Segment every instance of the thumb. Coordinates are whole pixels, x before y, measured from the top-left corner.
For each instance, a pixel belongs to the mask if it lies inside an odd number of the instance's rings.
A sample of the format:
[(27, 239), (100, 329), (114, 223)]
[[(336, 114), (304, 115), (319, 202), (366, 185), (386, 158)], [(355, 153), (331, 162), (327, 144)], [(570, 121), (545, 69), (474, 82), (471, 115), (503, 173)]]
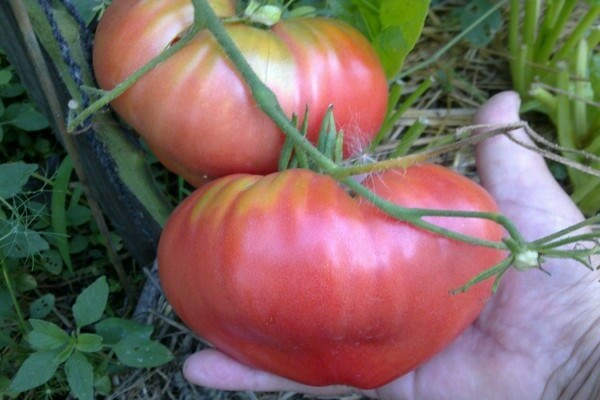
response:
[[(581, 213), (551, 174), (542, 156), (533, 151), (518, 144), (503, 135), (498, 135), (480, 143), (476, 149), (476, 161), (478, 173), (484, 186), (496, 200), (502, 213), (514, 220), (526, 239), (533, 240), (583, 219)], [(477, 124), (503, 124), (517, 122), (521, 119), (518, 114), (520, 103), (519, 96), (514, 92), (503, 92), (491, 97), (480, 109), (473, 120)], [(533, 145), (532, 141), (522, 128), (510, 134), (521, 142)], [(537, 218), (544, 223), (533, 223)]]
[[(516, 185), (523, 186), (543, 180), (554, 180), (547, 168), (542, 156), (514, 142), (504, 135), (497, 135), (479, 144), (476, 149), (477, 169), (483, 184), (493, 195), (499, 194), (507, 188)], [(519, 111), (520, 99), (517, 93), (508, 91), (497, 94), (490, 99), (479, 109), (474, 118), (474, 124), (497, 125), (512, 123), (520, 121)], [(510, 133), (514, 138), (529, 145), (534, 144), (522, 128)], [(486, 130), (482, 129), (479, 133)]]

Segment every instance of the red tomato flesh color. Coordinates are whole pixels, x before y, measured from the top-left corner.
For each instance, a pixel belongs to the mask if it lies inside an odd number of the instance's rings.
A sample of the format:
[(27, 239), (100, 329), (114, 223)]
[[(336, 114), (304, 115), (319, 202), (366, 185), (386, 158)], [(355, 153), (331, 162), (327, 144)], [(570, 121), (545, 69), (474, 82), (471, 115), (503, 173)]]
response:
[[(235, 175), (222, 178), (197, 190), (177, 208), (166, 225), (158, 249), (159, 274), (165, 295), (176, 312), (191, 329), (240, 362), (310, 385), (342, 384), (365, 389), (378, 387), (413, 369), (440, 351), (476, 319), (491, 294), (491, 281), (485, 281), (460, 294), (450, 294), (480, 272), (493, 266), (505, 256), (504, 252), (448, 239), (391, 218), (364, 199), (351, 197), (333, 179), (305, 170), (290, 170), (265, 176)], [(497, 212), (496, 204), (486, 191), (465, 177), (439, 166), (425, 164), (402, 170), (392, 170), (368, 177), (364, 184), (380, 196), (405, 207)], [(492, 221), (470, 218), (426, 217), (427, 221), (451, 230), (483, 239), (497, 241), (503, 236), (503, 229)]]

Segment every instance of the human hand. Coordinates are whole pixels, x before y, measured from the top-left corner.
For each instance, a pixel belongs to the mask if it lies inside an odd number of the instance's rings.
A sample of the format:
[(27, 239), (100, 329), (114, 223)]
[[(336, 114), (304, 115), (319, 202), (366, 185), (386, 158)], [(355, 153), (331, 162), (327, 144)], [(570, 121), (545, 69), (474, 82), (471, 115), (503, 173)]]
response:
[[(581, 369), (587, 355), (581, 349), (598, 345), (600, 334), (600, 291), (598, 276), (575, 262), (552, 259), (542, 266), (549, 276), (534, 271), (522, 272), (511, 270), (506, 273), (499, 288), (476, 321), (442, 352), (415, 370), (380, 388), (362, 392), (367, 396), (384, 399), (509, 399), (558, 398), (566, 385)], [(476, 155), (478, 171), (483, 184), (496, 200), (502, 213), (513, 221), (527, 240), (533, 240), (583, 220), (582, 215), (549, 172), (542, 157), (512, 142), (504, 136), (496, 136), (478, 145)], [(217, 350), (207, 349), (190, 356), (184, 367), (184, 374), (189, 381), (199, 385), (229, 390), (272, 391), (292, 391), (321, 395), (341, 395), (353, 390), (346, 387), (310, 387), (240, 364)], [(518, 121), (519, 98), (515, 93), (505, 92), (491, 98), (476, 114), (475, 124), (500, 124)], [(513, 135), (528, 142), (526, 133), (518, 130)]]

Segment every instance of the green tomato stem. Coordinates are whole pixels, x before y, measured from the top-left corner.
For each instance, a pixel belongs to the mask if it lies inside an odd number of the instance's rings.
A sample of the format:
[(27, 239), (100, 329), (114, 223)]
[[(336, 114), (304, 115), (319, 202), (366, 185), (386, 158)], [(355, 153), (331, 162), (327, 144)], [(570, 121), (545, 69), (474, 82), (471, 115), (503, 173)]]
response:
[(149, 72), (158, 65), (173, 55), (189, 43), (194, 36), (202, 29), (202, 23), (195, 23), (190, 30), (176, 43), (166, 49), (148, 63), (143, 66), (122, 82), (99, 99), (94, 102), (69, 122), (67, 126), (67, 131), (72, 132), (89, 117), (107, 105), (122, 94), (135, 83), (144, 75)]
[(210, 30), (219, 44), (250, 88), (253, 96), (261, 109), (281, 128), (288, 138), (292, 140), (297, 148), (311, 158), (324, 173), (333, 177), (356, 193), (374, 204), (390, 216), (403, 220), (420, 228), (454, 239), (478, 245), (500, 249), (506, 249), (503, 243), (484, 240), (448, 230), (423, 220), (425, 216), (439, 216), (483, 218), (498, 222), (503, 225), (510, 235), (515, 237), (516, 241), (522, 243), (523, 239), (514, 226), (508, 219), (495, 213), (459, 212), (436, 210), (424, 210), (404, 208), (384, 200), (356, 181), (348, 174), (339, 175), (341, 170), (332, 160), (321, 153), (303, 136), (289, 120), (280, 106), (275, 95), (260, 79), (254, 72), (227, 33), (221, 22), (211, 9), (206, 0), (193, 0), (196, 16), (203, 26)]
[(581, 222), (570, 226), (552, 234), (548, 235), (544, 237), (531, 242), (532, 245), (537, 246), (541, 246), (550, 242), (558, 239), (564, 236), (570, 235), (572, 233), (580, 229), (591, 226), (596, 224), (600, 224), (600, 215), (596, 215), (596, 216), (588, 218)]
[(316, 162), (319, 167), (326, 171), (330, 171), (336, 169), (336, 164), (317, 150), (295, 127), (282, 109), (275, 95), (258, 77), (239, 50), (206, 0), (192, 0), (195, 12), (195, 23), (210, 30), (216, 40), (242, 77), (249, 86), (253, 96), (261, 110), (268, 116), (281, 128), (285, 135), (293, 141), (295, 146), (301, 149)]

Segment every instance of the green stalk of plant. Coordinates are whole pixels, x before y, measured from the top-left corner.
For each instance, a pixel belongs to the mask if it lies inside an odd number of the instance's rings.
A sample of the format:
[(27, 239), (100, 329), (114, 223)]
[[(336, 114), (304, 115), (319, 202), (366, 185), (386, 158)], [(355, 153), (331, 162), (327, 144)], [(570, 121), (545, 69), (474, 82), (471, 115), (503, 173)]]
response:
[[(274, 93), (263, 83), (249, 65), (234, 43), (206, 0), (193, 0), (194, 12), (194, 30), (209, 29), (224, 52), (248, 85), (253, 97), (260, 109), (276, 123), (298, 151), (303, 152), (323, 173), (336, 179), (354, 193), (366, 199), (391, 217), (404, 221), (417, 227), (452, 239), (486, 247), (511, 251), (510, 259), (523, 259), (522, 255), (537, 254), (537, 249), (530, 243), (526, 242), (517, 228), (507, 217), (497, 213), (421, 209), (401, 207), (378, 196), (344, 172), (346, 168), (338, 165), (314, 146), (300, 133), (281, 108)], [(439, 216), (454, 218), (482, 218), (499, 224), (505, 229), (509, 236), (506, 240), (499, 242), (479, 239), (443, 228), (428, 221), (426, 217)], [(514, 263), (510, 262), (494, 267), (496, 277), (500, 276)], [(151, 63), (155, 65), (165, 59), (164, 53)], [(133, 84), (136, 79), (127, 79), (127, 85)], [(529, 267), (538, 267), (536, 258)], [(522, 261), (518, 267), (525, 269)], [(600, 247), (596, 247), (594, 251), (599, 252)], [(510, 248), (506, 242), (511, 242)]]
[[(525, 6), (523, 34), (523, 44), (525, 52), (523, 62), (528, 65), (534, 64), (534, 55), (535, 37), (541, 4), (540, 5), (540, 0), (529, 0), (525, 2)], [(532, 72), (530, 68), (525, 68), (525, 81), (529, 83), (532, 79)]]
[[(539, 35), (536, 42), (536, 54), (534, 58), (535, 62), (544, 65), (550, 58), (556, 45), (565, 29), (568, 23), (573, 11), (577, 5), (578, 0), (566, 0), (559, 2), (550, 2), (550, 10), (545, 14), (548, 21), (542, 23), (542, 30)], [(533, 24), (538, 23), (538, 21), (528, 21), (524, 24)]]
[(408, 153), (410, 149), (418, 138), (422, 135), (428, 125), (428, 122), (426, 118), (420, 117), (404, 132), (397, 146), (394, 150), (390, 155), (391, 160), (392, 159), (404, 156)]
[(591, 28), (597, 21), (600, 14), (600, 4), (592, 7), (588, 10), (568, 37), (552, 58), (552, 65), (559, 61), (566, 59), (584, 38)]
[(401, 94), (401, 89), (393, 90), (388, 103), (388, 113), (382, 126), (370, 145), (369, 150), (372, 153), (385, 137), (387, 137), (394, 127), (404, 114), (417, 100), (421, 98), (426, 91), (430, 88), (434, 80), (430, 77), (419, 84), (415, 91), (408, 96), (403, 102), (397, 105)]
[[(586, 158), (569, 151), (584, 149), (600, 155), (596, 146), (590, 146), (597, 141), (593, 134), (600, 126), (599, 110), (596, 102), (600, 95), (592, 93), (595, 89), (590, 83), (590, 70), (596, 47), (600, 42), (600, 29), (594, 26), (600, 16), (600, 5), (591, 4), (578, 20), (574, 20), (579, 13), (573, 13), (578, 5), (578, 0), (557, 0), (545, 2), (545, 12), (540, 15), (534, 11), (537, 2), (526, 2), (522, 21), (519, 1), (511, 0), (509, 28), (509, 50), (511, 54), (511, 71), (514, 87), (521, 95), (524, 100), (523, 110), (535, 110), (545, 113), (556, 126), (558, 144), (564, 149), (563, 156), (576, 162), (590, 165)], [(584, 212), (592, 215), (600, 209), (600, 181), (572, 168), (566, 167), (573, 187), (572, 197)], [(533, 28), (537, 23), (540, 27), (537, 32)], [(568, 33), (567, 26), (574, 26)], [(535, 38), (532, 42), (532, 34)]]
[(575, 60), (574, 94), (573, 107), (573, 114), (574, 132), (577, 137), (577, 147), (581, 149), (581, 145), (586, 139), (589, 132), (588, 107), (585, 99), (589, 97), (587, 93), (589, 85), (588, 73), (589, 64), (587, 40), (580, 40), (577, 49)]

